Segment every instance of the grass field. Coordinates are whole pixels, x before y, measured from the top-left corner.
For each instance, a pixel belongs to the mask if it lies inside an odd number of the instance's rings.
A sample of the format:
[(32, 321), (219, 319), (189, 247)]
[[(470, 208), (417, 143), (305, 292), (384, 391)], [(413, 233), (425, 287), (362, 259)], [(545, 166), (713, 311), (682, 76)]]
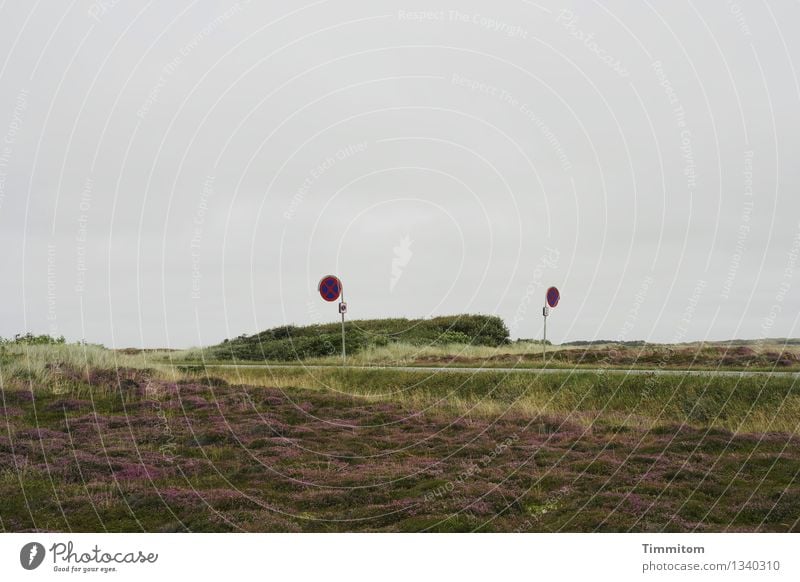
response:
[[(510, 343), (497, 346), (484, 346), (460, 344), (424, 346), (400, 343), (377, 347), (370, 347), (347, 357), (350, 365), (488, 367), (561, 368), (566, 369), (587, 368), (718, 370), (788, 371), (800, 370), (800, 346), (770, 341), (732, 344), (725, 342), (700, 344), (623, 346), (618, 344), (605, 344), (589, 346), (548, 346), (545, 360), (541, 344), (525, 342)], [(336, 365), (341, 363), (340, 355), (304, 359), (305, 363)]]
[(94, 346), (6, 346), (0, 353), (0, 531), (800, 531), (800, 438), (800, 390), (796, 379), (758, 377), (630, 376), (569, 370), (555, 375), (412, 373), (384, 370), (216, 368), (188, 368), (169, 365), (195, 359), (168, 352), (119, 353)]

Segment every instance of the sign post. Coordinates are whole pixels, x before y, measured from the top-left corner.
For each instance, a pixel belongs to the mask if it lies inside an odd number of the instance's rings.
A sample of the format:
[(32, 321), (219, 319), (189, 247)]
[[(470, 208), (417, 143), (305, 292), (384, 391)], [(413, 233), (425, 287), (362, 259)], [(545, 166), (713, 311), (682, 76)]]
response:
[(342, 325), (342, 353), (343, 365), (346, 365), (346, 355), (345, 332), (345, 315), (347, 311), (347, 304), (344, 300), (343, 289), (341, 297), (342, 300), (339, 304), (339, 311), (341, 315)]
[(338, 277), (331, 275), (327, 275), (321, 279), (318, 286), (318, 290), (323, 300), (330, 302), (334, 302), (341, 298), (338, 308), (341, 315), (342, 323), (342, 357), (343, 365), (346, 365), (345, 323), (345, 315), (347, 311), (347, 304), (344, 300), (343, 285), (341, 281)]
[(543, 308), (543, 319), (544, 323), (543, 330), (543, 361), (546, 366), (546, 345), (547, 337), (546, 333), (547, 325), (547, 318), (549, 315), (550, 308), (555, 308), (558, 304), (560, 300), (560, 291), (555, 287), (549, 287), (546, 293), (546, 302)]
[(544, 323), (543, 332), (543, 361), (546, 365), (546, 328), (547, 318), (549, 314), (549, 309), (546, 304), (543, 308), (543, 319)]

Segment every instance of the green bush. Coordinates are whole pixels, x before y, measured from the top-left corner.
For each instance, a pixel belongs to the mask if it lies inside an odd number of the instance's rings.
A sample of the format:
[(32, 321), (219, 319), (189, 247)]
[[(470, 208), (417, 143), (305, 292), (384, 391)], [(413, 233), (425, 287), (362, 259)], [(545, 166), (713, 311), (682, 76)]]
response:
[(29, 332), (25, 334), (16, 334), (13, 339), (8, 339), (0, 338), (0, 344), (36, 345), (62, 345), (66, 343), (64, 336), (52, 337), (49, 335), (35, 335)]

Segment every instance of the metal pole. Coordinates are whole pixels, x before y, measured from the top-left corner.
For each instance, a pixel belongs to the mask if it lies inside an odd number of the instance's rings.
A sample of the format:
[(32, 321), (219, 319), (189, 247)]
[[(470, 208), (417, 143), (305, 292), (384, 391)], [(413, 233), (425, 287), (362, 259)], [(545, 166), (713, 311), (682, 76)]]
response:
[(543, 335), (543, 362), (546, 366), (546, 334), (547, 310), (548, 310), (546, 304), (543, 308), (543, 318), (544, 322)]
[(342, 290), (341, 302), (340, 304), (340, 308), (342, 319), (342, 353), (343, 365), (346, 365), (346, 355), (345, 332), (345, 314), (341, 307), (344, 302), (344, 294)]

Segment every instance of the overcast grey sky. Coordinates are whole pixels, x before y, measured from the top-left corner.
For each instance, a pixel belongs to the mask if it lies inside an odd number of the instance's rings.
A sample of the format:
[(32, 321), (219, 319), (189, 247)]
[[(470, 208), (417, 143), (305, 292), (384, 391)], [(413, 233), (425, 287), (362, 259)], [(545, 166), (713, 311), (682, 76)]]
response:
[(499, 314), (517, 337), (540, 337), (543, 294), (549, 284), (561, 288), (562, 301), (547, 323), (553, 341), (601, 338), (662, 341), (797, 336), (800, 307), (800, 87), (798, 75), (800, 4), (794, 1), (758, 2), (452, 2), (322, 1), (300, 2), (161, 1), (4, 2), (0, 8), (0, 255), (0, 337), (28, 330), (118, 346), (196, 346), (286, 323), (334, 322), (338, 313), (316, 295), (317, 281), (328, 272), (343, 277), (351, 317), (425, 316), (470, 312)]

